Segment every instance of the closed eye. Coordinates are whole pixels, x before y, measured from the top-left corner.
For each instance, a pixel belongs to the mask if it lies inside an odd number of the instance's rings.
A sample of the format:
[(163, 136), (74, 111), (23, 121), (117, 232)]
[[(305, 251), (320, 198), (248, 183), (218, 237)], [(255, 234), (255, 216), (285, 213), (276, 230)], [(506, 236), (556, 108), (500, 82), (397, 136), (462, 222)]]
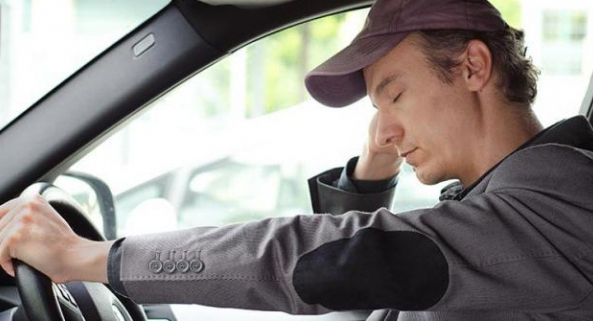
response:
[(399, 99), (401, 97), (402, 93), (401, 93), (397, 95), (392, 102), (392, 103), (396, 103)]

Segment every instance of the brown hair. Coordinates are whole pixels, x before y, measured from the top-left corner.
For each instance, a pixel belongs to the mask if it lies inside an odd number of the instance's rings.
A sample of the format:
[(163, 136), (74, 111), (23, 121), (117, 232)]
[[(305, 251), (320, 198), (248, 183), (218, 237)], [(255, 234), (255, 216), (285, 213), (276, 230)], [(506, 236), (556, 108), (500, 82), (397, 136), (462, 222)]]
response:
[(487, 32), (460, 30), (424, 30), (417, 33), (421, 36), (420, 46), (440, 79), (446, 83), (452, 83), (454, 76), (454, 68), (462, 63), (456, 58), (462, 54), (471, 40), (479, 40), (485, 43), (491, 52), (493, 61), (493, 70), (497, 71), (500, 80), (499, 85), (501, 91), (509, 102), (530, 105), (534, 102), (537, 92), (537, 82), (539, 71), (532, 63), (531, 59), (525, 56), (526, 50), (523, 31), (507, 26), (503, 31)]

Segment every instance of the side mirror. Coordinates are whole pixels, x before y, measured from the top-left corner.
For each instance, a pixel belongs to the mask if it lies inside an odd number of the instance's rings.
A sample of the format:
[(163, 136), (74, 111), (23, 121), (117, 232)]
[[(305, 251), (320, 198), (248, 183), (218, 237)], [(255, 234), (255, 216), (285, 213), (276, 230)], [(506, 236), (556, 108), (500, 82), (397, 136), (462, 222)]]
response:
[(66, 172), (59, 176), (54, 183), (68, 193), (78, 201), (87, 212), (90, 220), (97, 224), (98, 229), (102, 224), (104, 236), (108, 240), (114, 240), (117, 236), (117, 229), (114, 198), (108, 185), (102, 180), (92, 175), (78, 172)]

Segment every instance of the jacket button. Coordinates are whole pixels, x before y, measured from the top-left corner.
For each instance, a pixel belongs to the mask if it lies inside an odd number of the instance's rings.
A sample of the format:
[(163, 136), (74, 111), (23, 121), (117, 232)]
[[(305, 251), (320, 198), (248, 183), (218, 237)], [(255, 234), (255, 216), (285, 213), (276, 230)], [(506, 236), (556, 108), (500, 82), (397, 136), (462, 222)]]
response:
[(149, 270), (153, 273), (157, 274), (161, 272), (163, 267), (163, 264), (161, 260), (160, 262), (160, 251), (155, 251), (155, 259), (150, 262), (149, 265)]
[(190, 270), (195, 273), (199, 273), (204, 269), (204, 265), (202, 261), (197, 259), (195, 259), (191, 261), (189, 265)]
[(178, 270), (183, 273), (185, 273), (189, 270), (190, 266), (190, 264), (188, 260), (186, 258), (188, 250), (184, 250), (182, 254), (182, 258), (176, 263), (177, 270)]
[(175, 255), (175, 251), (173, 250), (171, 250), (169, 254), (169, 259), (163, 262), (163, 269), (165, 272), (170, 274), (175, 272), (176, 268), (176, 265), (174, 261)]
[(174, 261), (170, 260), (166, 260), (163, 264), (163, 270), (167, 273), (171, 274), (171, 273), (175, 272), (176, 268), (176, 265)]
[(185, 273), (189, 270), (190, 266), (190, 263), (186, 260), (181, 260), (176, 263), (177, 270), (178, 270), (183, 273)]
[(161, 272), (163, 268), (163, 264), (162, 262), (157, 260), (154, 260), (149, 263), (149, 270), (153, 273), (157, 274)]

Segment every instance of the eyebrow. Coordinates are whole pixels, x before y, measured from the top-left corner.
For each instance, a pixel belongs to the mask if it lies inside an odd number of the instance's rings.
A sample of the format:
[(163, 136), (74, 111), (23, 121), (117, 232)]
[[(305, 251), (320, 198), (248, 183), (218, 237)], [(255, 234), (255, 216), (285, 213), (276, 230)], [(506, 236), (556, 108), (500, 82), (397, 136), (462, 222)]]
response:
[[(393, 82), (402, 78), (402, 74), (400, 73), (396, 73), (394, 74), (389, 76), (382, 80), (375, 90), (374, 96), (377, 97), (381, 94), (388, 85)], [(373, 105), (376, 109), (377, 108), (374, 103)]]

